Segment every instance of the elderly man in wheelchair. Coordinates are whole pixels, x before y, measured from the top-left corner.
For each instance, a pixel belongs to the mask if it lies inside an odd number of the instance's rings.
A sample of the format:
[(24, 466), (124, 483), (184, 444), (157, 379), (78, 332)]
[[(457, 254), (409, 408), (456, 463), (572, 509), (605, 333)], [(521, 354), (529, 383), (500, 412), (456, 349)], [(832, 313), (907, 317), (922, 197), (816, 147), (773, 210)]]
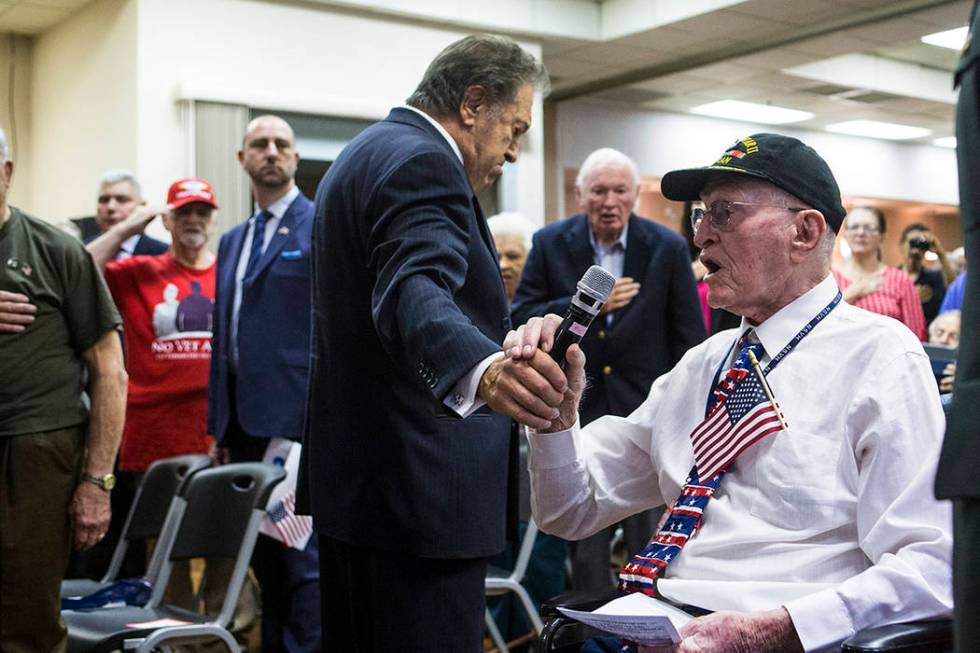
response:
[[(952, 605), (950, 507), (933, 499), (933, 484), (944, 419), (929, 361), (913, 334), (899, 322), (845, 304), (829, 269), (835, 238), (844, 218), (838, 187), (826, 162), (812, 149), (794, 138), (759, 133), (736, 142), (710, 167), (669, 172), (661, 182), (667, 198), (705, 203), (691, 215), (709, 289), (709, 303), (744, 316), (740, 329), (721, 332), (689, 351), (674, 369), (654, 382), (647, 400), (628, 418), (607, 416), (579, 429), (576, 408), (585, 386), (583, 353), (573, 344), (566, 357), (569, 391), (552, 428), (529, 435), (533, 511), (541, 530), (572, 540), (585, 537), (636, 512), (667, 503), (667, 509), (648, 547), (633, 557), (620, 574), (620, 588), (697, 608), (700, 615), (680, 629), (681, 643), (638, 650), (677, 653), (751, 653), (840, 650), (843, 642), (876, 626), (948, 617)], [(561, 320), (554, 315), (534, 319), (510, 334), (503, 347), (508, 355), (540, 366), (541, 350), (549, 350)]]

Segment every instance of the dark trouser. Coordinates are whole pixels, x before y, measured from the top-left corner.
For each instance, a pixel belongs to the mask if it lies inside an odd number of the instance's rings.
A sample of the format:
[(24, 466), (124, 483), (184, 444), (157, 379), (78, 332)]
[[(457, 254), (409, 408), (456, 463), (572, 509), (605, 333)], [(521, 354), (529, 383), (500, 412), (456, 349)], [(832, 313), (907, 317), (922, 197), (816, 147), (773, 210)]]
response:
[(486, 559), (439, 559), (423, 558), (396, 551), (353, 545), (320, 535), (320, 574), (324, 581), (322, 587), (324, 651), (350, 653), (475, 653), (482, 651), (484, 626)]
[(4, 653), (37, 653), (66, 650), (66, 630), (61, 619), (59, 593), (71, 546), (71, 529), (69, 521), (69, 505), (77, 484), (77, 473), (84, 447), (83, 428), (79, 427), (0, 438), (0, 650)]
[(980, 541), (980, 500), (967, 498), (954, 500), (954, 543), (953, 566), (954, 609), (955, 623), (954, 628), (956, 651), (960, 653), (975, 653), (980, 650), (980, 621), (977, 617), (977, 607), (980, 603), (980, 551), (977, 546)]
[[(251, 558), (251, 565), (259, 584), (262, 607), (262, 653), (314, 653), (321, 650), (319, 563), (318, 544), (314, 536), (303, 551), (291, 548), (276, 540), (260, 534)], [(268, 445), (269, 439), (250, 436), (242, 432), (234, 416), (222, 445), (228, 448), (232, 462), (248, 462), (261, 461)]]
[[(604, 591), (616, 583), (611, 567), (610, 554), (610, 544), (617, 525), (613, 525), (585, 539), (571, 543), (572, 585), (575, 590), (590, 591)], [(660, 513), (652, 509), (632, 516), (623, 521), (624, 539), (628, 556), (632, 556), (642, 550), (653, 536), (653, 531)]]

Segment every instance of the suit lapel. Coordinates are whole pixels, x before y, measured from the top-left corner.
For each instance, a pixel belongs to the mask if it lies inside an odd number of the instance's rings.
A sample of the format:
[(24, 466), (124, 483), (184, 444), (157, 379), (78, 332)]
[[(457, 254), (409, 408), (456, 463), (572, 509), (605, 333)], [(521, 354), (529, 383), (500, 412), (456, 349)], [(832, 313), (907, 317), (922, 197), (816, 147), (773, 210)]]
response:
[(570, 229), (566, 230), (564, 235), (570, 267), (574, 272), (573, 283), (577, 283), (588, 269), (595, 261), (595, 255), (589, 239), (589, 227), (587, 218), (583, 213), (567, 219), (574, 221)]
[[(645, 219), (631, 214), (629, 220), (629, 226), (627, 234), (627, 245), (625, 255), (623, 276), (630, 277), (635, 281), (642, 283), (646, 277), (646, 271), (651, 259), (652, 246), (649, 240), (648, 235), (639, 221)], [(613, 313), (613, 324), (620, 322), (630, 311), (640, 298), (639, 294), (631, 302), (621, 309)]]
[(253, 278), (259, 277), (263, 272), (280, 253), (289, 238), (289, 235), (294, 228), (295, 224), (295, 213), (294, 208), (300, 195), (297, 195), (287, 209), (276, 230), (273, 234), (254, 272)]
[(498, 256), (492, 236), (489, 231), (488, 226), (477, 197), (473, 194), (471, 202), (473, 206), (476, 221), (484, 243), (490, 251), (495, 263), (499, 266)]

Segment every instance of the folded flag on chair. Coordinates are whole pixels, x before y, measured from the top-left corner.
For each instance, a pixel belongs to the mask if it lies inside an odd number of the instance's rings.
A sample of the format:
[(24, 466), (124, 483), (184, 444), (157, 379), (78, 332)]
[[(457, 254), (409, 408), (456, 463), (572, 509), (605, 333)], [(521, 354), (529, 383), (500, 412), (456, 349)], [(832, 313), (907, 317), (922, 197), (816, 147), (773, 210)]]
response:
[(295, 514), (295, 491), (290, 491), (283, 498), (268, 509), (267, 514), (281, 541), (290, 547), (303, 550), (312, 534), (312, 517)]
[(146, 578), (131, 578), (119, 580), (93, 593), (83, 597), (69, 597), (61, 599), (61, 609), (66, 610), (73, 610), (120, 606), (125, 605), (142, 607), (147, 603), (152, 593), (152, 586)]

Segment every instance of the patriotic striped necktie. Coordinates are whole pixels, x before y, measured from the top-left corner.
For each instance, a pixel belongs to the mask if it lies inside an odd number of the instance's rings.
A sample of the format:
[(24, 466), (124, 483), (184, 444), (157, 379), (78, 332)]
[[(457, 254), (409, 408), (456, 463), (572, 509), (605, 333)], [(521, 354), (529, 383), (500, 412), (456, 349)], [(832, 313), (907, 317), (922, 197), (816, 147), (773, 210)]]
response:
[[(779, 430), (778, 418), (763, 392), (760, 381), (752, 369), (750, 351), (758, 361), (765, 351), (761, 344), (751, 341), (752, 333), (749, 329), (739, 342), (739, 353), (732, 367), (710, 392), (706, 419), (695, 428), (691, 435), (695, 451), (695, 461), (678, 498), (669, 506), (651, 542), (624, 566), (620, 573), (620, 590), (627, 592), (640, 592), (656, 597), (656, 580), (702, 524), (703, 512), (718, 487), (727, 467), (743, 451), (760, 438)], [(701, 477), (698, 468), (707, 470), (710, 476)]]

